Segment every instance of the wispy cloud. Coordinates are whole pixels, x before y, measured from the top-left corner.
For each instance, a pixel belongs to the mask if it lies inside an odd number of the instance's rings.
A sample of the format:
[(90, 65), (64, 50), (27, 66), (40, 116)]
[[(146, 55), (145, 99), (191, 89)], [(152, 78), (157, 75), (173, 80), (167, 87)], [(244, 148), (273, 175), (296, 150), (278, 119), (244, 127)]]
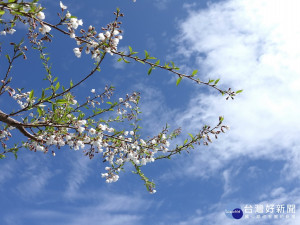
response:
[(170, 0), (155, 0), (154, 3), (156, 7), (160, 10), (162, 10), (167, 9), (167, 6), (170, 2)]
[(16, 167), (13, 172), (15, 174), (15, 178), (18, 177), (18, 182), (15, 188), (17, 194), (25, 200), (40, 196), (47, 187), (48, 182), (54, 174), (49, 168), (49, 163), (47, 158), (42, 156), (37, 153), (32, 154), (28, 153), (30, 154), (25, 155), (20, 159), (16, 163), (23, 165), (21, 174), (20, 171), (20, 166)]
[(81, 185), (85, 182), (88, 177), (88, 176), (91, 171), (89, 166), (93, 163), (92, 162), (88, 157), (83, 157), (82, 154), (77, 154), (73, 156), (74, 158), (70, 166), (70, 173), (68, 174), (67, 183), (67, 187), (64, 193), (64, 196), (68, 199), (72, 199), (81, 197), (80, 190)]
[(88, 195), (89, 201), (84, 204), (80, 204), (77, 202), (73, 205), (69, 205), (62, 209), (61, 206), (57, 206), (57, 209), (47, 209), (43, 208), (33, 209), (23, 209), (18, 212), (18, 217), (14, 218), (10, 213), (4, 216), (4, 221), (11, 222), (8, 224), (23, 224), (20, 222), (26, 219), (30, 219), (36, 222), (35, 224), (58, 224), (71, 225), (94, 224), (119, 225), (121, 224), (128, 225), (136, 225), (141, 224), (142, 216), (145, 211), (148, 210), (152, 203), (138, 196), (117, 194), (104, 190), (101, 192), (93, 192)]
[(219, 115), (225, 115), (225, 123), (231, 126), (229, 134), (224, 135), (212, 146), (213, 151), (199, 153), (188, 166), (187, 170), (193, 171), (195, 175), (206, 176), (225, 166), (233, 160), (241, 157), (256, 158), (265, 158), (271, 160), (286, 160), (286, 166), (285, 170), (290, 172), (289, 177), (298, 176), (299, 172), (300, 147), (299, 138), (300, 128), (297, 124), (300, 111), (299, 99), (300, 93), (300, 71), (299, 67), (300, 51), (298, 41), (300, 37), (300, 29), (297, 23), (300, 18), (298, 11), (300, 2), (296, 0), (285, 1), (281, 0), (272, 1), (260, 0), (231, 0), (209, 6), (207, 10), (190, 11), (189, 17), (179, 25), (182, 31), (177, 40), (183, 40), (179, 51), (188, 58), (195, 58), (203, 75), (200, 79), (221, 78), (221, 85), (226, 88), (230, 86), (235, 89), (244, 89), (244, 93), (231, 102), (225, 101), (222, 97), (213, 92), (203, 93), (196, 91), (186, 111), (179, 115), (177, 121), (189, 130), (197, 131), (195, 124), (215, 124)]
[(14, 167), (12, 164), (5, 162), (7, 163), (2, 163), (1, 167), (0, 168), (1, 172), (0, 181), (0, 189), (2, 188), (1, 186), (9, 179), (13, 177)]

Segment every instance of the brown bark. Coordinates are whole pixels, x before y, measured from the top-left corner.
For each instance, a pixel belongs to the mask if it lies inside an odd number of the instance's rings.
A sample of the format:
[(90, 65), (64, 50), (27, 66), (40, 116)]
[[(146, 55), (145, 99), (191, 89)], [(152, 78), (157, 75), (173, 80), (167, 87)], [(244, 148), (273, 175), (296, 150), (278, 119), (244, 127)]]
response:
[(20, 122), (10, 117), (5, 113), (1, 110), (0, 111), (0, 121), (1, 121), (13, 127), (14, 127), (19, 130), (22, 134), (31, 139), (35, 141), (39, 142), (39, 141), (35, 136), (28, 132)]

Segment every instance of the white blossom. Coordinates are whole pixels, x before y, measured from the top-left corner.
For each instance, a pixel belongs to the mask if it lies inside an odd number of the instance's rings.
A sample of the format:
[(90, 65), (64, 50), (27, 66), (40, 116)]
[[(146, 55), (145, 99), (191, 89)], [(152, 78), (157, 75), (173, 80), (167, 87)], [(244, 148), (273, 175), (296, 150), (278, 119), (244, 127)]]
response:
[(95, 93), (95, 89), (91, 89), (91, 93)]
[(119, 34), (119, 31), (118, 30), (114, 30), (113, 32), (113, 36), (114, 34), (115, 36)]
[[(156, 193), (156, 190), (153, 190), (149, 192), (152, 194)], [(136, 1), (134, 0), (133, 0), (134, 2)]]
[(67, 6), (63, 5), (63, 4), (60, 0), (60, 6), (63, 10), (67, 9)]
[(80, 120), (76, 123), (80, 126), (83, 125), (86, 125), (87, 121), (85, 120)]
[(76, 36), (74, 32), (71, 32), (70, 34), (70, 38), (73, 38), (73, 40)]
[(93, 128), (92, 127), (89, 131), (89, 133), (93, 135), (94, 134), (96, 133), (96, 130)]
[(114, 132), (114, 128), (108, 128), (107, 131), (111, 133)]
[(84, 127), (80, 127), (77, 129), (79, 133), (81, 133), (86, 129)]
[(37, 13), (37, 17), (42, 20), (46, 19), (45, 18), (45, 14), (41, 11)]
[(1, 30), (0, 35), (6, 35), (6, 31), (2, 31)]
[(72, 28), (77, 29), (79, 25), (82, 26), (83, 25), (83, 21), (81, 19), (79, 20), (76, 18), (71, 18), (70, 21)]
[(101, 41), (105, 40), (105, 37), (103, 33), (99, 33), (98, 35), (98, 39)]
[(68, 11), (66, 14), (67, 19), (68, 18), (72, 17), (71, 16), (71, 15)]
[(99, 128), (104, 131), (105, 130), (107, 129), (107, 125), (99, 124)]
[(42, 25), (41, 29), (40, 27), (39, 30), (43, 35), (50, 32), (51, 29), (52, 28), (47, 25)]
[(45, 150), (43, 146), (38, 145), (36, 148), (36, 150), (41, 151), (43, 151), (44, 153)]
[(11, 29), (6, 33), (12, 34), (16, 32), (16, 30), (12, 28), (13, 29)]
[(142, 139), (140, 139), (141, 145), (145, 146), (146, 144), (146, 142)]
[(119, 39), (115, 38), (112, 40), (112, 44), (115, 46), (117, 46), (119, 42)]
[(105, 36), (109, 38), (111, 35), (109, 31), (106, 31)]
[[(81, 52), (79, 48), (74, 48), (73, 51), (76, 57), (80, 58), (81, 56)], [(76, 104), (76, 103), (75, 102), (75, 104)]]

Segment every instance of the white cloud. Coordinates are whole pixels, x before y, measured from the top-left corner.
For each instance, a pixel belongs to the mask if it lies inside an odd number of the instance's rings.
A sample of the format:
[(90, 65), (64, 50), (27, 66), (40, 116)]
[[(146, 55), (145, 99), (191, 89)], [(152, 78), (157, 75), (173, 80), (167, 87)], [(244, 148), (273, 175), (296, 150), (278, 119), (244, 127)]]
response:
[(235, 188), (233, 184), (232, 186), (232, 178), (234, 178), (239, 174), (239, 170), (227, 169), (222, 173), (222, 174), (224, 182), (224, 186), (223, 188), (224, 190), (221, 198), (223, 198), (232, 193), (237, 191), (238, 189), (236, 186)]
[(170, 2), (170, 0), (155, 0), (154, 3), (156, 7), (160, 10), (162, 10), (167, 9), (167, 6)]
[(2, 185), (9, 179), (13, 177), (13, 171), (14, 173), (13, 169), (14, 171), (13, 165), (8, 163), (3, 163), (2, 161), (2, 164), (0, 168), (1, 173), (0, 180), (0, 188), (2, 188)]
[[(126, 66), (127, 62), (126, 64), (123, 60), (119, 61), (118, 60), (120, 57), (116, 55), (114, 55), (113, 59), (112, 57), (113, 63), (113, 67), (116, 69), (121, 69), (121, 70), (126, 68), (127, 64)], [(129, 52), (127, 47), (122, 47), (118, 49), (118, 51), (123, 52), (126, 54), (130, 53)]]
[(70, 172), (68, 175), (67, 182), (67, 187), (65, 191), (64, 196), (69, 199), (77, 198), (82, 196), (80, 193), (80, 187), (86, 180), (88, 176), (91, 171), (89, 166), (92, 164), (92, 159), (91, 161), (88, 157), (84, 157), (82, 154), (79, 154), (75, 155), (76, 158), (72, 160)]
[(102, 194), (96, 193), (94, 197), (98, 200), (96, 205), (91, 205), (88, 207), (80, 208), (77, 214), (70, 217), (71, 221), (65, 224), (75, 225), (88, 224), (96, 224), (119, 225), (119, 224), (130, 225), (141, 224), (140, 221), (142, 217), (141, 213), (149, 208), (152, 203), (137, 196), (118, 195), (112, 193), (106, 192)]
[(221, 78), (220, 85), (225, 88), (230, 86), (235, 89), (244, 89), (244, 92), (233, 101), (226, 101), (215, 92), (203, 93), (203, 89), (198, 88), (187, 110), (178, 116), (177, 121), (188, 130), (196, 130), (195, 124), (216, 124), (219, 115), (225, 115), (225, 123), (231, 126), (230, 134), (222, 135), (213, 146), (212, 151), (202, 151), (193, 158), (193, 163), (186, 169), (196, 175), (205, 176), (221, 168), (229, 162), (240, 157), (265, 158), (272, 160), (287, 160), (285, 171), (290, 171), (290, 177), (297, 176), (299, 169), (300, 149), (299, 138), (300, 128), (298, 120), (300, 113), (299, 97), (300, 93), (300, 69), (299, 65), (300, 57), (300, 48), (298, 42), (300, 38), (300, 28), (298, 24), (300, 17), (298, 10), (300, 6), (300, 2), (296, 0), (285, 1), (281, 0), (270, 1), (266, 0), (233, 0), (211, 5), (205, 10), (190, 11), (189, 16), (180, 26), (182, 32), (177, 39), (182, 40), (181, 46), (179, 51), (188, 58), (195, 58), (204, 75), (199, 79)]
[[(18, 182), (16, 186), (15, 190), (19, 196), (26, 200), (44, 195), (44, 190), (47, 189), (47, 185), (49, 181), (55, 173), (49, 169), (49, 159), (38, 153), (32, 154), (28, 153), (25, 155), (19, 156), (18, 161), (16, 161), (17, 165), (12, 172), (15, 174), (15, 179), (17, 176)], [(22, 174), (18, 171), (20, 162), (22, 165)]]
[[(150, 207), (152, 205), (152, 201), (147, 200), (136, 194), (134, 195), (127, 195), (117, 194), (103, 189), (99, 191), (91, 191), (86, 194), (84, 199), (85, 201), (83, 205), (76, 201), (76, 204), (68, 205), (67, 210), (64, 210), (59, 207), (57, 208), (19, 209), (17, 208), (14, 212), (6, 214), (3, 219), (8, 224), (22, 224), (22, 221), (29, 219), (45, 225), (50, 224), (78, 225), (87, 224), (96, 224), (117, 225), (121, 224), (128, 225), (136, 225), (141, 224), (142, 216)], [(18, 217), (12, 216), (17, 213)]]

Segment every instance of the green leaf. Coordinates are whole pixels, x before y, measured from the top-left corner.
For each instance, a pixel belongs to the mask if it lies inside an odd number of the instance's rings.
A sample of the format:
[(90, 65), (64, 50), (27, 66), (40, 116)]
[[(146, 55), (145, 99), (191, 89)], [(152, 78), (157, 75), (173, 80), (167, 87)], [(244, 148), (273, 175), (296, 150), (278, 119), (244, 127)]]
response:
[(68, 100), (64, 99), (59, 99), (55, 101), (57, 102), (55, 103), (62, 104), (68, 103)]
[(145, 58), (148, 59), (149, 57), (149, 53), (145, 50), (144, 49), (145, 54)]
[(150, 75), (152, 71), (153, 67), (150, 67), (148, 71), (148, 75)]
[(214, 85), (216, 85), (220, 80), (221, 79), (217, 79), (216, 81), (215, 79)]
[(55, 91), (59, 89), (60, 85), (60, 84), (61, 83), (57, 82), (55, 87)]
[(29, 99), (32, 99), (34, 94), (34, 90), (32, 90), (29, 95)]
[(70, 83), (70, 87), (73, 87), (73, 83), (71, 79)]
[(7, 54), (5, 55), (9, 62), (10, 64), (11, 61), (10, 56)]
[(42, 93), (41, 99), (43, 99), (45, 96), (45, 90), (43, 88)]
[(192, 73), (192, 76), (195, 76), (197, 74), (198, 70), (194, 70)]
[(39, 114), (39, 116), (42, 116), (43, 114), (43, 112), (41, 108), (39, 107), (37, 107), (37, 111)]
[(175, 68), (175, 65), (173, 61), (170, 61), (172, 65), (172, 68)]
[(193, 139), (194, 139), (193, 135), (189, 133), (187, 134)]
[(180, 77), (177, 79), (176, 86), (178, 86), (182, 79), (182, 77)]
[(128, 46), (130, 53), (131, 55), (132, 51), (133, 51), (131, 46)]
[(223, 122), (224, 118), (225, 117), (221, 116), (220, 115), (219, 120), (220, 123)]
[(5, 11), (4, 10), (0, 10), (0, 15), (4, 15), (5, 13)]
[(244, 90), (239, 90), (235, 92), (237, 93), (236, 94), (240, 93)]

